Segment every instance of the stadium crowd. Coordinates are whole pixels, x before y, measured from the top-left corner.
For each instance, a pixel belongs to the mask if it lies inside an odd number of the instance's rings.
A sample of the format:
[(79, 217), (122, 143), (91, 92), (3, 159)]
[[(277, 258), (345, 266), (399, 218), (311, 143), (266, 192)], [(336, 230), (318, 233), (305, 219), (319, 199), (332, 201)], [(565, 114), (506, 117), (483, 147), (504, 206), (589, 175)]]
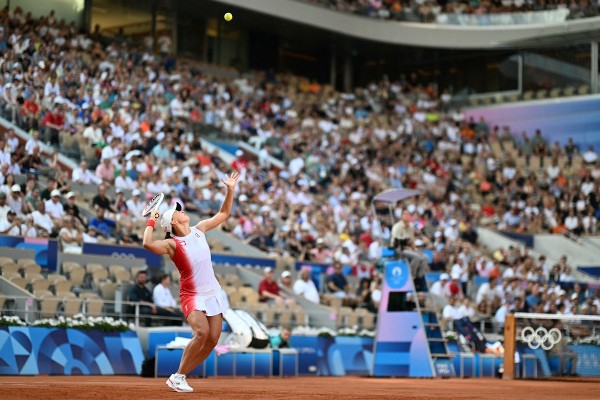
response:
[[(475, 305), (486, 315), (496, 314), (506, 304), (537, 291), (547, 296), (531, 306), (551, 309), (551, 291), (570, 290), (568, 264), (536, 267), (526, 255), (486, 255), (478, 245), (476, 224), (524, 233), (548, 232), (596, 235), (600, 216), (600, 162), (593, 147), (580, 152), (574, 142), (564, 146), (546, 143), (541, 132), (522, 138), (512, 134), (509, 127), (491, 127), (484, 121), (468, 120), (460, 109), (450, 107), (451, 95), (413, 75), (394, 81), (385, 78), (353, 93), (339, 93), (328, 87), (289, 74), (253, 73), (233, 81), (202, 73), (197, 64), (176, 59), (167, 51), (156, 54), (149, 45), (137, 47), (80, 32), (51, 14), (38, 20), (16, 8), (1, 15), (5, 29), (0, 67), (1, 113), (32, 134), (23, 147), (10, 129), (0, 139), (0, 234), (58, 237), (63, 251), (77, 253), (84, 242), (109, 241), (132, 245), (139, 244), (140, 211), (147, 198), (160, 191), (167, 194), (162, 211), (176, 200), (201, 216), (214, 214), (224, 197), (218, 186), (220, 174), (234, 168), (243, 173), (233, 215), (223, 227), (233, 235), (277, 257), (281, 268), (290, 268), (294, 260), (336, 265), (327, 282), (327, 291), (354, 306), (376, 307), (379, 281), (372, 274), (383, 250), (394, 239), (409, 239), (402, 251), (414, 253), (413, 273), (420, 279), (430, 270), (447, 272), (461, 283), (460, 298), (473, 276), (503, 275), (512, 269), (514, 276), (502, 280), (503, 294), (481, 296)], [(200, 136), (214, 131), (260, 146), (257, 158), (239, 149), (230, 165), (217, 154), (203, 151)], [(374, 212), (369, 204), (374, 195), (390, 186), (419, 189), (424, 194), (396, 208), (393, 216)], [(493, 150), (494, 143), (512, 143), (522, 157), (542, 157), (549, 162), (538, 168), (519, 165)], [(98, 192), (88, 204), (71, 189), (71, 182), (98, 185)], [(343, 279), (342, 266), (354, 266), (354, 275), (366, 279), (354, 293)], [(58, 151), (80, 159), (79, 167), (67, 174), (57, 161)], [(41, 142), (54, 147), (54, 154), (41, 154)], [(423, 264), (425, 248), (433, 251), (432, 261)], [(25, 184), (15, 184), (14, 175), (27, 175)], [(599, 297), (596, 292), (586, 309), (590, 313)], [(272, 164), (273, 156), (285, 163), (283, 170)], [(108, 198), (107, 187), (116, 189), (116, 197)], [(80, 206), (94, 211), (87, 220)], [(509, 297), (507, 293), (514, 281), (520, 282)], [(584, 311), (569, 303), (568, 311)]]
[(311, 3), (315, 3), (338, 11), (352, 13), (373, 18), (406, 21), (435, 22), (438, 14), (473, 14), (480, 15), (498, 13), (524, 12), (563, 9), (568, 9), (570, 12), (568, 18), (573, 19), (597, 16), (599, 11), (597, 3), (586, 1), (574, 1), (567, 3), (559, 1), (533, 1), (515, 0), (493, 1), (480, 0), (470, 1), (435, 1), (381, 0), (301, 0)]

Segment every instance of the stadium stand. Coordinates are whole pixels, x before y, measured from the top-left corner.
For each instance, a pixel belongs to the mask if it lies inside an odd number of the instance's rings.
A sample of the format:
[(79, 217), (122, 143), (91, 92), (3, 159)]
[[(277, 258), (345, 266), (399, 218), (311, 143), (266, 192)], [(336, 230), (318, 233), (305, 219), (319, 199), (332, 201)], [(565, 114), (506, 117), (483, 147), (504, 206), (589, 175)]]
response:
[(435, 22), (438, 15), (443, 14), (477, 14), (482, 15), (504, 13), (530, 12), (546, 10), (568, 9), (568, 19), (586, 18), (598, 15), (598, 6), (584, 2), (574, 2), (566, 6), (557, 2), (536, 2), (530, 3), (517, 1), (491, 2), (480, 1), (474, 2), (452, 2), (430, 1), (415, 3), (399, 0), (301, 0), (306, 2), (323, 6), (336, 10), (373, 18), (417, 22)]
[[(294, 268), (294, 261), (330, 264), (336, 260), (345, 266), (348, 284), (346, 301), (331, 295), (321, 286), (321, 310), (336, 312), (336, 325), (374, 329), (378, 276), (376, 270), (391, 236), (392, 220), (371, 211), (368, 200), (385, 187), (417, 187), (426, 193), (395, 212), (407, 211), (417, 229), (416, 250), (428, 256), (430, 270), (452, 274), (450, 294), (473, 301), (461, 311), (483, 321), (483, 331), (497, 333), (507, 307), (514, 307), (518, 297), (522, 307), (541, 312), (555, 312), (558, 300), (566, 312), (598, 314), (598, 288), (575, 283), (567, 259), (543, 264), (517, 248), (488, 250), (479, 245), (475, 225), (488, 226), (501, 231), (529, 234), (543, 232), (580, 236), (598, 233), (600, 164), (595, 150), (547, 143), (542, 132), (519, 136), (506, 127), (488, 126), (485, 120), (467, 120), (462, 110), (450, 108), (448, 94), (407, 77), (394, 81), (385, 79), (347, 94), (298, 76), (254, 72), (234, 81), (201, 72), (195, 63), (184, 61), (168, 64), (156, 54), (112, 42), (105, 46), (68, 26), (56, 26), (67, 39), (63, 45), (45, 41), (39, 32), (45, 22), (44, 17), (25, 27), (23, 37), (41, 46), (31, 54), (8, 53), (3, 63), (8, 74), (1, 102), (3, 116), (30, 132), (27, 142), (13, 142), (14, 132), (4, 132), (1, 172), (0, 206), (10, 208), (15, 214), (2, 219), (8, 229), (27, 237), (81, 236), (80, 242), (106, 242), (139, 246), (141, 221), (138, 212), (146, 197), (163, 190), (168, 196), (164, 207), (177, 200), (199, 216), (211, 215), (219, 206), (223, 195), (216, 189), (220, 174), (234, 168), (244, 173), (233, 217), (223, 229), (277, 259), (276, 278)], [(62, 275), (46, 275), (32, 258), (2, 258), (2, 277), (37, 297), (40, 316), (73, 315), (81, 310), (95, 316), (114, 311), (117, 291), (133, 281), (135, 267), (91, 262), (87, 256), (62, 263)], [(255, 311), (268, 326), (295, 326), (311, 323), (306, 306), (273, 307), (259, 302), (257, 282), (244, 279), (237, 269), (217, 266), (231, 305)], [(81, 166), (63, 175), (54, 154), (39, 154), (42, 141), (73, 158)], [(239, 150), (240, 145), (217, 143), (218, 152), (204, 152), (200, 137), (234, 139), (250, 144), (257, 153)], [(58, 190), (60, 201), (76, 219), (73, 233), (64, 228), (61, 215), (50, 209), (53, 190)], [(523, 94), (523, 100), (587, 93), (587, 87)], [(84, 62), (65, 65), (50, 57), (53, 50), (65, 51), (65, 59), (81, 58)], [(370, 279), (365, 302), (357, 302), (359, 278)], [(442, 295), (435, 309), (442, 317), (446, 299)], [(491, 273), (502, 279), (498, 287), (489, 287)], [(13, 35), (9, 45), (19, 47), (21, 39)], [(488, 288), (477, 302), (479, 290), (488, 283)], [(428, 274), (430, 286), (440, 278)], [(272, 168), (274, 160), (284, 165), (283, 169)], [(131, 62), (132, 68), (124, 68), (120, 60)], [(173, 283), (178, 284), (178, 274), (172, 271)], [(379, 4), (397, 7), (399, 1)], [(121, 91), (108, 90), (112, 84)]]

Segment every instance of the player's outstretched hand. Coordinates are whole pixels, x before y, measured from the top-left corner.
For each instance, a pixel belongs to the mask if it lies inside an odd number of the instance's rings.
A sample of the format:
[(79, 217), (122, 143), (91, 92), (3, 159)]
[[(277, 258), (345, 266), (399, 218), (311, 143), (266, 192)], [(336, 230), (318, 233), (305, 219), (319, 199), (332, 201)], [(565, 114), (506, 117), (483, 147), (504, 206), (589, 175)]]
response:
[(234, 172), (230, 175), (225, 175), (225, 179), (221, 179), (224, 184), (226, 185), (229, 190), (233, 190), (235, 188), (236, 184), (237, 181), (240, 176), (239, 172)]
[(152, 220), (157, 221), (159, 219), (160, 215), (159, 211), (158, 210), (154, 210), (149, 217)]

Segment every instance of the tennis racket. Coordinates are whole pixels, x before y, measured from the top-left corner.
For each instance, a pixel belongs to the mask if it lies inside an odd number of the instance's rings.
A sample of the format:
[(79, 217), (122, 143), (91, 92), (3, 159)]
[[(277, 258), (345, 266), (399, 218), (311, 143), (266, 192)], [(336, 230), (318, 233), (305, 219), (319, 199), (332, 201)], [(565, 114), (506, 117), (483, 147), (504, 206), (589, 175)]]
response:
[(164, 198), (164, 193), (160, 193), (156, 195), (147, 203), (142, 212), (142, 217), (148, 217), (153, 212), (158, 209)]

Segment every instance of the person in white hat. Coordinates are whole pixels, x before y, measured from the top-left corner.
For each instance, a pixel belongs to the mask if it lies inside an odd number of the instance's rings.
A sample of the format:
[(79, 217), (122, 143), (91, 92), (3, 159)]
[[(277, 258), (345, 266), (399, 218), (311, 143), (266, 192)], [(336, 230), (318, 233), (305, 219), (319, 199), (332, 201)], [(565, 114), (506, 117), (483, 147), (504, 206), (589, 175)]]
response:
[(60, 199), (62, 195), (58, 189), (53, 189), (50, 194), (50, 199), (45, 202), (47, 212), (53, 219), (58, 220), (62, 219), (65, 214), (63, 206)]
[(437, 296), (448, 299), (450, 296), (450, 289), (448, 283), (450, 278), (448, 273), (441, 273), (439, 280), (433, 283), (430, 289), (431, 293)]
[(165, 240), (153, 240), (154, 227), (160, 216), (158, 211), (152, 211), (143, 235), (143, 247), (157, 255), (168, 255), (178, 268), (180, 275), (180, 293), (181, 307), (185, 317), (193, 332), (194, 336), (184, 350), (178, 371), (170, 376), (166, 383), (172, 389), (177, 392), (193, 392), (186, 380), (186, 376), (207, 358), (217, 343), (221, 332), (223, 315), (226, 311), (222, 299), (222, 290), (215, 276), (211, 260), (211, 253), (205, 234), (218, 226), (228, 218), (232, 209), (236, 184), (240, 173), (235, 172), (221, 180), (227, 189), (225, 199), (219, 212), (212, 217), (201, 221), (191, 227), (189, 216), (185, 213), (181, 204), (177, 202), (163, 214), (160, 223), (166, 234)]
[(11, 187), (11, 191), (9, 196), (7, 196), (7, 203), (11, 210), (18, 216), (22, 216), (26, 211), (26, 207), (23, 194), (20, 185), (15, 184)]

